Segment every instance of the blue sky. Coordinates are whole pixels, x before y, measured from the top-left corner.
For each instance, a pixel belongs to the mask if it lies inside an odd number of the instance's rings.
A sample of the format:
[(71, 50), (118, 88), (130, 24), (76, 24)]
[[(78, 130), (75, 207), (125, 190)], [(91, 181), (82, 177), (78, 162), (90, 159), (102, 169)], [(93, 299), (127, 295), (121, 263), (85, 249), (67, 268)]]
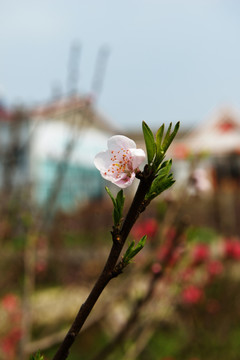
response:
[(102, 45), (106, 44), (110, 50), (103, 87), (98, 102), (99, 109), (121, 127), (140, 128), (143, 119), (152, 127), (158, 127), (162, 122), (181, 121), (184, 126), (194, 126), (216, 109), (225, 105), (240, 109), (240, 0), (234, 0), (64, 0), (20, 0), (1, 1), (0, 22), (0, 89), (3, 99), (9, 104), (20, 102), (28, 105), (49, 100), (54, 82), (60, 83), (63, 91), (66, 91), (67, 68), (70, 46), (77, 39), (81, 45), (79, 92), (84, 93), (90, 92), (97, 52)]

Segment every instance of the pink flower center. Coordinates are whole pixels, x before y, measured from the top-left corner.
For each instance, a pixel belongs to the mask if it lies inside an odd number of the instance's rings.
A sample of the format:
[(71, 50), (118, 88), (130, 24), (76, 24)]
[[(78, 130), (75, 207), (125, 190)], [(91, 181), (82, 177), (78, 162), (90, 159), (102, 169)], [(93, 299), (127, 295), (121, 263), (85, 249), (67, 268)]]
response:
[(133, 158), (131, 155), (130, 151), (122, 148), (118, 151), (111, 151), (111, 159), (112, 163), (108, 169), (104, 174), (113, 176), (116, 178), (120, 178), (120, 176), (124, 173), (129, 177), (130, 177), (132, 172), (133, 172), (132, 163)]

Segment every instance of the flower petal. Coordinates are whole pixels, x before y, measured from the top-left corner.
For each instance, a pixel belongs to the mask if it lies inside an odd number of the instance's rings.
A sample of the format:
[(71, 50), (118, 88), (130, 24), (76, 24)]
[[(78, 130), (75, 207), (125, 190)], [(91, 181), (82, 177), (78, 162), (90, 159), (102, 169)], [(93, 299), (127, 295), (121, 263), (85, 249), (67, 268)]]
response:
[(115, 135), (108, 139), (108, 149), (116, 151), (122, 148), (125, 149), (136, 149), (136, 143), (132, 140), (125, 136), (121, 135)]
[(112, 163), (111, 159), (110, 158), (110, 153), (108, 149), (107, 151), (101, 152), (96, 155), (94, 159), (94, 164), (98, 170), (100, 170), (102, 172), (106, 171), (109, 168)]
[(121, 188), (126, 188), (131, 185), (135, 178), (135, 174), (134, 171), (131, 175), (131, 177), (128, 176), (122, 177), (116, 181), (114, 181), (115, 184)]
[(144, 150), (140, 149), (130, 149), (130, 152), (132, 156), (133, 160), (132, 159), (132, 164), (133, 170), (135, 170), (144, 162), (146, 158), (146, 154), (145, 154)]
[(146, 156), (142, 149), (136, 149), (136, 145), (135, 142), (127, 137), (121, 135), (117, 135), (112, 137), (108, 141), (108, 150), (103, 152), (98, 153), (95, 157), (94, 162), (95, 166), (100, 172), (103, 178), (115, 184), (121, 188), (125, 188), (131, 185), (135, 177), (135, 171), (141, 163), (145, 160)]

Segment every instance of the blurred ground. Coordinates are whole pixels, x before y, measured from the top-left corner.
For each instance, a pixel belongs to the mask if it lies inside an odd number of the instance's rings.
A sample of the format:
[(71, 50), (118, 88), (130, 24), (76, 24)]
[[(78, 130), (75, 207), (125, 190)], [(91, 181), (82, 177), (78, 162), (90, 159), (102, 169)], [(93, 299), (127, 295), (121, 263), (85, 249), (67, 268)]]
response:
[[(225, 230), (219, 228), (215, 218), (216, 204), (212, 198), (185, 197), (181, 204), (170, 196), (154, 203), (144, 215), (131, 233), (137, 241), (143, 234), (148, 233), (148, 242), (145, 248), (119, 278), (113, 280), (102, 296), (74, 347), (70, 358), (78, 359), (79, 350), (83, 359), (97, 359), (97, 353), (106, 347), (110, 359), (193, 359), (237, 359), (239, 351), (238, 335), (240, 331), (239, 278), (240, 243), (236, 233), (231, 233), (229, 223)], [(57, 213), (50, 232), (38, 234), (34, 228), (30, 213), (19, 211), (16, 204), (2, 215), (1, 230), (1, 246), (2, 250), (1, 273), (1, 337), (1, 359), (18, 359), (21, 355), (21, 345), (24, 339), (25, 352), (29, 354), (41, 349), (49, 360), (56, 347), (88, 293), (102, 268), (111, 244), (110, 234), (112, 217), (110, 203), (107, 199), (102, 202), (94, 202), (71, 214)], [(134, 312), (139, 301), (146, 296), (152, 276), (159, 271), (159, 265), (169, 239), (175, 238), (178, 225), (184, 220), (186, 226), (181, 238), (181, 244), (173, 258), (164, 277), (155, 284), (154, 291), (148, 300), (129, 324), (129, 328), (116, 345), (114, 340)], [(22, 328), (29, 332), (29, 337), (23, 337)], [(109, 351), (108, 347), (110, 343), (115, 344)]]

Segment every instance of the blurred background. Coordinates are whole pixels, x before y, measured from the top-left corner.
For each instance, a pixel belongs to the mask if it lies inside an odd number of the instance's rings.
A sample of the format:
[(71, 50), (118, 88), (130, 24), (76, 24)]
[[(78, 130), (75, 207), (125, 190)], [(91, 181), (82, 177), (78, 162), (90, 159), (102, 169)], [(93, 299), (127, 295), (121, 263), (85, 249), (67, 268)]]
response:
[[(240, 257), (240, 188), (240, 74), (239, 69), (240, 3), (236, 0), (169, 0), (75, 1), (44, 1), (39, 2), (11, 0), (1, 4), (0, 19), (0, 237), (1, 254), (0, 269), (0, 360), (28, 359), (31, 353), (41, 350), (47, 359), (51, 359), (80, 306), (87, 296), (104, 264), (111, 245), (112, 206), (103, 186), (108, 185), (113, 193), (118, 192), (115, 186), (106, 184), (93, 164), (94, 155), (106, 148), (107, 139), (114, 134), (122, 134), (134, 139), (138, 147), (145, 148), (141, 128), (142, 119), (155, 131), (164, 123), (182, 121), (179, 133), (166, 156), (173, 159), (174, 186), (150, 205), (134, 227), (130, 237), (138, 241), (145, 233), (149, 236), (145, 248), (123, 274), (109, 285), (100, 299), (72, 350), (70, 359), (96, 360), (101, 359), (203, 360), (239, 359), (240, 347), (239, 263)], [(163, 277), (158, 275), (169, 248), (175, 245)], [(126, 191), (126, 212), (139, 180), (135, 180), (136, 184)]]

